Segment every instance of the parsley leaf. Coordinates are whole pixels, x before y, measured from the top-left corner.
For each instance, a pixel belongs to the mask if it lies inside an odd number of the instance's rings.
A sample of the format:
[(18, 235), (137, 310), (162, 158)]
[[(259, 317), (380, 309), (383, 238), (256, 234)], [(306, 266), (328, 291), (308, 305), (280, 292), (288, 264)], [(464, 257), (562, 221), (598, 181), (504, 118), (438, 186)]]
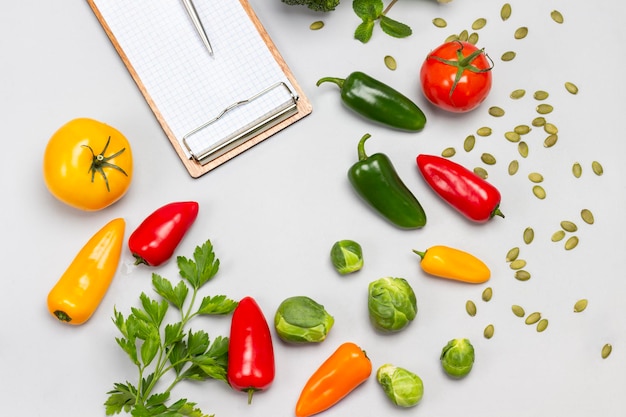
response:
[[(205, 414), (192, 402), (182, 399), (169, 404), (171, 391), (180, 381), (216, 379), (227, 383), (226, 373), (228, 349), (228, 337), (216, 336), (212, 342), (205, 330), (192, 330), (187, 327), (190, 321), (198, 315), (224, 315), (232, 313), (238, 303), (224, 295), (204, 296), (197, 307), (196, 302), (200, 288), (215, 276), (219, 268), (219, 261), (215, 256), (211, 242), (207, 241), (196, 248), (192, 259), (178, 256), (179, 275), (183, 278), (176, 284), (157, 274), (152, 274), (153, 289), (160, 299), (154, 299), (143, 293), (139, 297), (140, 307), (133, 307), (127, 316), (114, 309), (112, 321), (122, 335), (115, 340), (138, 370), (138, 381), (136, 386), (129, 382), (114, 384), (104, 405), (108, 416), (124, 412), (136, 417), (212, 417)], [(180, 320), (164, 324), (170, 305), (179, 313)], [(162, 392), (153, 392), (167, 377), (169, 382), (162, 385), (168, 387)]]
[(371, 39), (376, 22), (378, 21), (384, 33), (397, 38), (409, 37), (412, 33), (412, 29), (407, 25), (388, 17), (387, 14), (396, 2), (398, 0), (392, 0), (385, 9), (382, 0), (353, 0), (353, 9), (355, 13), (362, 21), (357, 27), (354, 34), (355, 39), (363, 43), (367, 43)]

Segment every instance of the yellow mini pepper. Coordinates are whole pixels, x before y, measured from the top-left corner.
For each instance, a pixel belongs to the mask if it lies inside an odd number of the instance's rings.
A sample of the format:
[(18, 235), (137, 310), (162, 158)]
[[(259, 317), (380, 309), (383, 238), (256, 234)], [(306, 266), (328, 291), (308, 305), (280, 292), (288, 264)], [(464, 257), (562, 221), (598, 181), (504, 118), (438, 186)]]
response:
[(123, 244), (125, 225), (124, 219), (118, 218), (111, 221), (96, 233), (83, 247), (49, 293), (47, 300), (49, 312), (59, 320), (74, 325), (81, 325), (90, 318), (97, 308), (108, 289), (117, 269)]
[(421, 257), (420, 265), (425, 272), (432, 275), (444, 278), (465, 282), (478, 284), (483, 283), (489, 280), (491, 274), (489, 269), (485, 263), (476, 257), (468, 253), (458, 249), (440, 245), (435, 245), (423, 252), (415, 250), (412, 251)]

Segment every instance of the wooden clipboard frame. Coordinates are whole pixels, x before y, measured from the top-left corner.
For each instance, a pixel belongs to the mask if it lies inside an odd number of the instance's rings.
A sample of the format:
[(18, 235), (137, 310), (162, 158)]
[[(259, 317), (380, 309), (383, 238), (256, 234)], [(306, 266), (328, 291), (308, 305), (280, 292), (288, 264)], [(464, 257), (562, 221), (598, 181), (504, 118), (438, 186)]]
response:
[(93, 0), (87, 0), (92, 10), (141, 92), (188, 172), (193, 178), (197, 178), (210, 171), (299, 120), (308, 115), (312, 112), (312, 105), (297, 82), (293, 74), (254, 11), (247, 0), (239, 0), (242, 6), (251, 20), (276, 61), (295, 90), (298, 96), (297, 105), (298, 112), (279, 123), (248, 139), (226, 153), (203, 165), (193, 159), (188, 157), (155, 103), (123, 49)]

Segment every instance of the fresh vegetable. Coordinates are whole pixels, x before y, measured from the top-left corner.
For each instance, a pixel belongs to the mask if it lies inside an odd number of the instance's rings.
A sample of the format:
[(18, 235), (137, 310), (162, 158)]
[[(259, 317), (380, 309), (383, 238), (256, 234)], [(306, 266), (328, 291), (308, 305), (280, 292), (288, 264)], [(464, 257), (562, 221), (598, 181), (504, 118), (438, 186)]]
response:
[(73, 207), (88, 211), (100, 210), (113, 204), (125, 195), (131, 183), (133, 172), (133, 159), (130, 145), (126, 137), (115, 128), (95, 120), (86, 118), (78, 118), (70, 121), (55, 132), (49, 140), (44, 153), (43, 164), (43, 175), (47, 188), (57, 199)]
[(251, 297), (244, 297), (239, 303), (233, 314), (231, 325), (228, 358), (228, 381), (232, 388), (236, 390), (247, 392), (249, 405), (251, 403), (253, 395), (256, 391), (267, 390), (271, 385), (275, 376), (275, 366), (273, 346), (270, 330), (262, 311), (256, 301)]
[(47, 303), (49, 312), (59, 320), (74, 325), (79, 325), (84, 323), (92, 316), (104, 297), (115, 275), (119, 261), (124, 238), (125, 222), (123, 218), (116, 218), (108, 223), (89, 239), (48, 294)]
[(504, 214), (500, 211), (501, 195), (497, 188), (473, 172), (459, 164), (441, 156), (420, 154), (416, 159), (420, 173), (431, 188), (444, 200), (467, 218), (475, 222), (482, 223), (486, 222), (496, 215), (504, 218)]
[(320, 78), (317, 83), (317, 87), (326, 82), (332, 82), (339, 86), (342, 101), (347, 107), (368, 119), (397, 129), (409, 131), (419, 131), (424, 128), (426, 121), (425, 115), (417, 105), (407, 97), (391, 87), (361, 72), (353, 72), (344, 79), (331, 77)]
[(492, 82), (492, 65), (488, 57), (483, 50), (468, 42), (458, 41), (450, 41), (441, 45), (429, 53), (422, 65), (420, 73), (420, 79), (423, 92), (425, 96), (431, 103), (440, 108), (452, 112), (467, 112), (476, 108), (485, 100), (491, 90)]
[(311, 376), (305, 385), (296, 404), (295, 413), (296, 417), (308, 417), (324, 411), (336, 404), (370, 377), (372, 370), (371, 361), (360, 347), (351, 342), (345, 342), (334, 351)]
[(371, 136), (367, 133), (361, 139), (358, 145), (358, 161), (348, 170), (348, 177), (353, 187), (363, 200), (385, 218), (396, 226), (406, 229), (415, 229), (423, 227), (426, 223), (426, 215), (420, 203), (402, 181), (388, 156), (379, 152), (368, 157), (365, 151), (365, 142)]
[(375, 24), (378, 21), (383, 32), (395, 38), (404, 38), (412, 35), (412, 29), (407, 25), (391, 18), (387, 16), (390, 10), (396, 2), (396, 0), (390, 2), (388, 6), (384, 9), (383, 0), (354, 0), (352, 6), (355, 13), (362, 21), (355, 31), (354, 38), (366, 44), (372, 37)]
[(135, 265), (142, 263), (151, 266), (158, 266), (170, 259), (182, 239), (197, 217), (199, 206), (195, 201), (169, 203), (159, 208), (147, 217), (130, 236), (128, 243), (131, 252), (136, 259)]
[[(141, 306), (132, 308), (127, 318), (115, 309), (113, 320), (121, 335), (115, 340), (138, 370), (138, 378), (135, 384), (129, 382), (115, 383), (105, 403), (106, 415), (118, 414), (123, 411), (134, 416), (186, 416), (209, 417), (196, 408), (196, 403), (181, 399), (170, 402), (172, 390), (182, 381), (202, 381), (212, 379), (226, 382), (228, 347), (228, 337), (217, 336), (211, 341), (207, 332), (203, 330), (194, 331), (188, 327), (191, 320), (198, 316), (228, 315), (236, 308), (237, 302), (223, 295), (205, 296), (197, 306), (200, 288), (213, 279), (219, 270), (219, 261), (215, 256), (211, 242), (210, 240), (195, 248), (192, 260), (182, 256), (176, 257), (181, 279), (176, 286), (169, 280), (155, 273), (152, 274), (152, 287), (161, 299), (152, 299), (143, 292), (140, 297)], [(165, 317), (174, 317), (168, 310), (171, 305), (179, 315), (179, 320), (164, 324)], [(156, 392), (156, 387), (165, 387), (164, 391)], [(166, 376), (172, 377), (167, 381)]]
[(400, 407), (411, 407), (416, 405), (423, 398), (423, 381), (418, 375), (406, 369), (389, 364), (385, 364), (377, 370), (377, 380), (392, 403)]
[(467, 375), (472, 369), (475, 358), (475, 352), (473, 347), (469, 340), (465, 338), (450, 340), (442, 350), (440, 357), (441, 364), (445, 372), (450, 376), (459, 378)]
[(341, 240), (334, 243), (330, 253), (331, 261), (335, 269), (342, 275), (349, 274), (360, 270), (363, 266), (364, 262), (362, 252), (362, 248), (360, 244), (352, 240)]
[(409, 283), (403, 278), (386, 277), (370, 282), (368, 289), (368, 309), (370, 319), (375, 328), (383, 332), (397, 332), (403, 329), (413, 321), (417, 313), (417, 303), (415, 294)]
[(326, 12), (335, 10), (336, 6), (338, 6), (341, 0), (282, 0), (284, 4), (293, 5), (301, 5), (305, 6), (314, 11)]
[(485, 263), (473, 255), (461, 250), (441, 245), (437, 245), (431, 247), (425, 251), (412, 250), (421, 257), (420, 267), (427, 273), (439, 277), (470, 283), (483, 283), (489, 280), (491, 275), (490, 270)]
[(321, 342), (325, 340), (334, 323), (334, 319), (326, 310), (323, 306), (307, 296), (294, 296), (286, 299), (280, 304), (275, 314), (274, 321), (274, 325), (277, 333), (282, 340), (286, 342), (299, 343), (308, 343)]

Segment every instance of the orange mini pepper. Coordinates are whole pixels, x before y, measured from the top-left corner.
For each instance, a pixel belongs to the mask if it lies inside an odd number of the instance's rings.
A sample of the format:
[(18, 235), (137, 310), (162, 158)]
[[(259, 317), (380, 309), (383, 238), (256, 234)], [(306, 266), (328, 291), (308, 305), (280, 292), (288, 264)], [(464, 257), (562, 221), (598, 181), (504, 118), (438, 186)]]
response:
[(49, 312), (59, 320), (74, 325), (79, 325), (85, 323), (95, 311), (106, 293), (116, 272), (120, 257), (123, 244), (125, 225), (124, 219), (118, 218), (111, 221), (96, 233), (83, 247), (58, 281), (48, 294), (47, 303)]
[(491, 275), (490, 270), (485, 263), (473, 255), (458, 249), (439, 245), (430, 248), (423, 252), (412, 250), (421, 257), (420, 265), (425, 272), (432, 275), (444, 278), (471, 283), (483, 283), (489, 280)]
[(362, 349), (354, 343), (346, 342), (339, 346), (337, 350), (322, 364), (310, 378), (305, 385), (296, 404), (295, 415), (299, 417), (308, 417), (326, 410), (337, 403), (362, 383), (367, 380), (372, 371), (372, 365), (370, 360)]

